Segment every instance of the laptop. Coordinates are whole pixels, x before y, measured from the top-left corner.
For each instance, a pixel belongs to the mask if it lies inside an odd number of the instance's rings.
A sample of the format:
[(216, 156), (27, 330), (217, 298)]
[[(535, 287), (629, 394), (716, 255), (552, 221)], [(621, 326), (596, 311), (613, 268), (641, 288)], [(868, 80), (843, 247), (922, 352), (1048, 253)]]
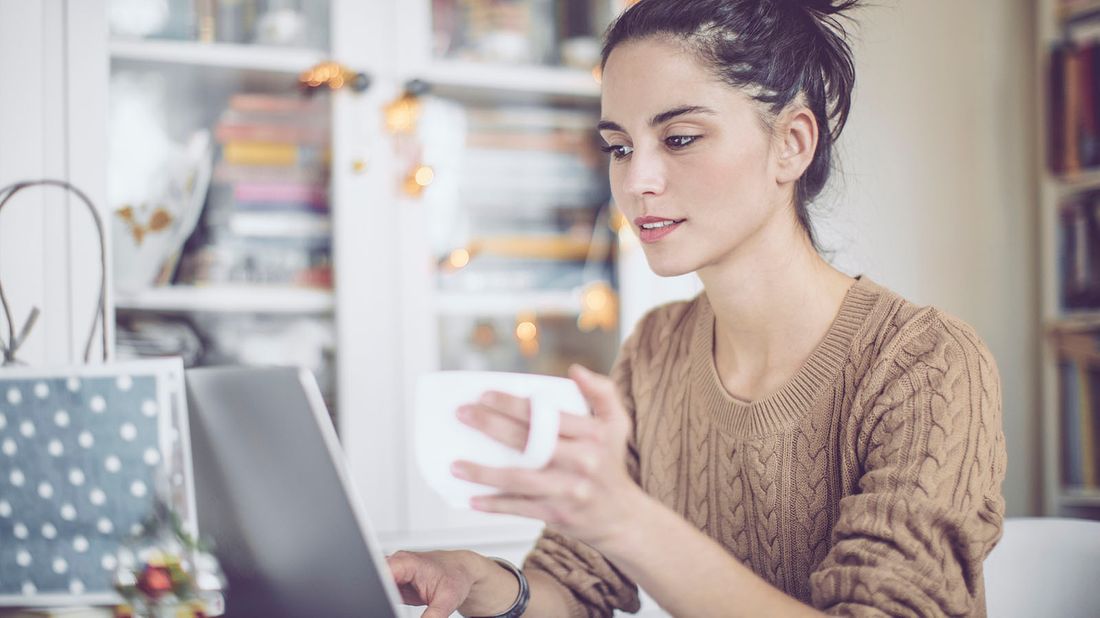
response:
[(193, 368), (186, 373), (198, 521), (201, 538), (210, 539), (229, 583), (226, 611), (227, 617), (302, 617), (306, 616), (388, 618), (398, 617), (400, 597), (363, 507), (354, 494), (337, 438), (313, 375), (301, 368)]

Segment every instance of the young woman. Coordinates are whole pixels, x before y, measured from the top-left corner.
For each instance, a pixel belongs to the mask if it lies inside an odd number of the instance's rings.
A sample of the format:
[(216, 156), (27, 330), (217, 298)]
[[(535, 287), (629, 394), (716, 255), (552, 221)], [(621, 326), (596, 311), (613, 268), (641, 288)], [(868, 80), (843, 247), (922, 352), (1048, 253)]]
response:
[[(423, 616), (441, 618), (456, 610), (472, 616), (610, 616), (615, 609), (637, 610), (639, 585), (675, 616), (791, 616), (816, 614), (917, 616), (984, 615), (982, 562), (1002, 533), (1005, 458), (998, 373), (990, 353), (968, 325), (934, 308), (916, 306), (865, 277), (852, 278), (831, 267), (817, 252), (806, 207), (826, 184), (834, 145), (848, 114), (854, 69), (841, 21), (855, 0), (643, 0), (625, 12), (609, 30), (604, 50), (601, 134), (608, 147), (613, 198), (641, 238), (650, 267), (661, 276), (697, 272), (706, 289), (695, 300), (667, 305), (648, 313), (625, 343), (610, 379), (575, 366), (571, 373), (593, 410), (591, 418), (564, 418), (554, 461), (538, 471), (492, 469), (459, 462), (454, 474), (499, 489), (499, 495), (474, 500), (475, 509), (540, 518), (548, 524), (521, 571), (471, 552), (397, 553), (388, 560), (407, 603), (429, 606)], [(458, 410), (465, 423), (520, 449), (527, 431), (527, 402), (497, 392)]]

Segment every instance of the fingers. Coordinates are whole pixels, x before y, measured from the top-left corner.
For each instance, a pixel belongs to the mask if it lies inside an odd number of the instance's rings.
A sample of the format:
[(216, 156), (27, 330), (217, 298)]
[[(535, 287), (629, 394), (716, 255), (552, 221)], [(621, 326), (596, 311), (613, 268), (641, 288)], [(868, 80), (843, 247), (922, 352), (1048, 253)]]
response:
[(518, 451), (524, 450), (529, 435), (529, 425), (526, 420), (520, 421), (508, 414), (483, 404), (482, 403), (464, 405), (458, 408), (456, 415), (462, 423), (483, 433), (495, 440)]
[(517, 421), (524, 423), (528, 423), (530, 418), (530, 403), (528, 399), (505, 393), (498, 391), (487, 391), (479, 398), (478, 403), (489, 407)]
[(621, 402), (617, 387), (609, 377), (598, 374), (587, 369), (580, 365), (574, 364), (569, 369), (569, 377), (574, 380), (592, 410), (594, 416), (605, 420), (625, 418), (626, 414)]
[(567, 494), (576, 481), (571, 475), (555, 470), (537, 470), (518, 468), (499, 468), (479, 465), (471, 462), (459, 461), (452, 466), (452, 474), (458, 478), (498, 489), (501, 493), (528, 496), (553, 497)]
[(550, 521), (552, 514), (549, 509), (539, 501), (523, 496), (504, 494), (492, 496), (479, 496), (471, 499), (471, 507), (475, 510), (488, 513), (508, 514), (521, 516), (544, 521)]
[(415, 561), (415, 557), (407, 552), (399, 551), (386, 557), (387, 564), (391, 572), (396, 583), (400, 586), (412, 582), (416, 573)]

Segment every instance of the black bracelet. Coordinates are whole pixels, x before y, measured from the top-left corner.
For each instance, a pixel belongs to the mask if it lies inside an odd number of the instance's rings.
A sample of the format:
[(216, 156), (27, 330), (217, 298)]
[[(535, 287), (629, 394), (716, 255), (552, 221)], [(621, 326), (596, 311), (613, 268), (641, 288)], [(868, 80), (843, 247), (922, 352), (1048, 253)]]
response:
[(530, 599), (530, 594), (529, 585), (526, 577), (521, 570), (511, 563), (503, 559), (493, 557), (492, 560), (513, 574), (519, 582), (519, 592), (515, 601), (511, 607), (503, 613), (482, 618), (519, 618), (525, 612)]

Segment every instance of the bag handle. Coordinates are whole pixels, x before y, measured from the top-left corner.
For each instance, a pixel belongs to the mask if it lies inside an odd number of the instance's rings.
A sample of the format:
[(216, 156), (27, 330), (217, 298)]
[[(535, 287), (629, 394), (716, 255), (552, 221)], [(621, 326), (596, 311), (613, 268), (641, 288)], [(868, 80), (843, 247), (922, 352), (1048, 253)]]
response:
[[(103, 361), (108, 361), (107, 320), (105, 293), (106, 287), (107, 266), (105, 233), (102, 219), (98, 211), (89, 198), (78, 188), (66, 181), (54, 179), (42, 179), (17, 182), (0, 189), (0, 212), (16, 193), (30, 187), (39, 186), (54, 186), (62, 188), (75, 195), (84, 203), (93, 218), (98, 236), (100, 252), (100, 277), (98, 299), (84, 353), (84, 362), (89, 363), (98, 323), (101, 332)], [(19, 363), (15, 356), (19, 348), (26, 340), (38, 317), (40, 310), (33, 306), (27, 319), (17, 335), (10, 307), (0, 284), (0, 301), (8, 327), (8, 339), (6, 343), (0, 335), (0, 351), (3, 355), (1, 366)]]

